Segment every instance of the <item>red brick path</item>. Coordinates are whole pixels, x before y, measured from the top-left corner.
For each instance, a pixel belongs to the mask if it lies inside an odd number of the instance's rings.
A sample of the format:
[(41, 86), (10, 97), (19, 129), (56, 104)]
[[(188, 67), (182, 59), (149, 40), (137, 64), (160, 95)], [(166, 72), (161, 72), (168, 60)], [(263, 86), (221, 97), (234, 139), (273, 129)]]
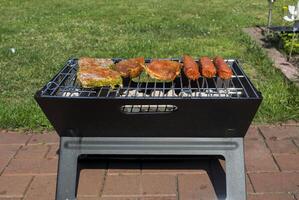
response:
[[(85, 200), (182, 200), (205, 199), (215, 199), (225, 193), (225, 183), (223, 169), (226, 163), (220, 159), (209, 159), (206, 157), (194, 160), (95, 160), (80, 162), (81, 172), (78, 187), (78, 200)], [(299, 199), (299, 124), (278, 126), (263, 126), (251, 127), (247, 134), (245, 141), (245, 152), (247, 176), (247, 192), (249, 200), (278, 200)], [(56, 134), (32, 135), (0, 131), (0, 200), (54, 200), (57, 168), (57, 160), (58, 138)]]

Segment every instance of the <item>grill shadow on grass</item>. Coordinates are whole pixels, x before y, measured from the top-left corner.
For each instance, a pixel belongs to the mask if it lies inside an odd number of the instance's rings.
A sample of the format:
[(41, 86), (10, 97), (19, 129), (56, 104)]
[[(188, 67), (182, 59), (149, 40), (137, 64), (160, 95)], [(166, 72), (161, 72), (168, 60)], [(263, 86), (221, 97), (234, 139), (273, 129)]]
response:
[[(158, 175), (172, 175), (178, 177), (192, 177), (195, 175), (203, 178), (195, 179), (194, 185), (186, 186), (188, 193), (199, 197), (203, 193), (208, 191), (214, 195), (214, 198), (222, 199), (226, 199), (226, 186), (225, 161), (223, 156), (186, 156), (182, 157), (176, 156), (91, 156), (82, 155), (78, 161), (77, 192), (80, 179), (79, 171), (89, 169), (98, 169), (107, 170), (106, 176), (115, 175), (135, 175), (139, 176), (147, 175), (145, 176)], [(180, 183), (180, 178), (178, 178), (177, 187), (178, 193), (185, 193), (181, 187), (183, 183)]]

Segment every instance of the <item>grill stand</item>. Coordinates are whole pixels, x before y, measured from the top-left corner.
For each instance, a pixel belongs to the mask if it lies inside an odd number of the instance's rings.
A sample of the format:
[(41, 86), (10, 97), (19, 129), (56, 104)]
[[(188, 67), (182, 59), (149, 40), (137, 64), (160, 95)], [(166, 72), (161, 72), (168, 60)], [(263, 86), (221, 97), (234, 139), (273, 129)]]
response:
[(243, 143), (243, 138), (126, 138), (80, 137), (61, 137), (60, 142), (60, 148), (59, 165), (57, 181), (56, 200), (76, 200), (76, 194), (77, 168), (78, 157), (83, 154), (88, 155), (161, 155), (220, 155), (224, 156), (226, 163), (226, 185), (227, 199), (232, 200), (241, 200), (246, 199), (244, 160)]

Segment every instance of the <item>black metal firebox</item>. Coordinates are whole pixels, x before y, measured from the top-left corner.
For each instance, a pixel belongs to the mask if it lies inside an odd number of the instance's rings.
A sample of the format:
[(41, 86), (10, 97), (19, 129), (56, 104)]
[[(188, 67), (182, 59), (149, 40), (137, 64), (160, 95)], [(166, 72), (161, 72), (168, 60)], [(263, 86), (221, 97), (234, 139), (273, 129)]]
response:
[[(82, 154), (121, 155), (223, 155), (226, 160), (227, 199), (246, 199), (244, 169), (243, 146), (243, 138), (262, 100), (261, 94), (253, 85), (242, 69), (240, 63), (233, 59), (226, 60), (233, 71), (233, 77), (229, 80), (224, 81), (216, 77), (209, 79), (201, 77), (195, 81), (188, 80), (183, 73), (172, 82), (162, 82), (151, 80), (144, 74), (134, 79), (123, 79), (123, 87), (103, 87), (95, 89), (85, 89), (80, 87), (76, 80), (76, 75), (78, 66), (77, 59), (69, 59), (60, 72), (40, 90), (36, 93), (35, 98), (47, 117), (61, 137), (59, 168), (56, 199), (75, 199), (75, 188), (77, 164), (77, 158)], [(170, 59), (180, 63), (181, 59)], [(118, 62), (122, 59), (113, 59), (114, 62)], [(147, 64), (152, 59), (146, 59)]]
[[(227, 60), (233, 70), (234, 76), (230, 81), (223, 81), (217, 78), (208, 79), (202, 78), (196, 81), (189, 81), (183, 74), (172, 82), (154, 82), (142, 81), (140, 77), (134, 80), (125, 79), (122, 87), (114, 88), (104, 87), (97, 89), (82, 89), (76, 82), (77, 60), (72, 58), (57, 75), (41, 90), (35, 96), (37, 101), (60, 136), (89, 137), (244, 137), (262, 99), (260, 94), (254, 87), (241, 68), (239, 62), (235, 60)], [(114, 59), (116, 63), (121, 59)], [(150, 58), (145, 61), (150, 62)]]

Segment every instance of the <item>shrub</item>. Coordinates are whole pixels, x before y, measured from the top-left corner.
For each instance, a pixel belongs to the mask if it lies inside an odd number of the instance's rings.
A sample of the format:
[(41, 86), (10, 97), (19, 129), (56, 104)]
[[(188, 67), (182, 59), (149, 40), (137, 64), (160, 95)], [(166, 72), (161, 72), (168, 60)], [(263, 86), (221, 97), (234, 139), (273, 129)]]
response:
[[(293, 34), (296, 34), (294, 33), (284, 33), (280, 34), (280, 35), (282, 42), (282, 46), (285, 52), (289, 53), (291, 50)], [(295, 54), (299, 54), (299, 39), (298, 35), (299, 34), (295, 35), (295, 39), (293, 47), (293, 52), (291, 53)]]

